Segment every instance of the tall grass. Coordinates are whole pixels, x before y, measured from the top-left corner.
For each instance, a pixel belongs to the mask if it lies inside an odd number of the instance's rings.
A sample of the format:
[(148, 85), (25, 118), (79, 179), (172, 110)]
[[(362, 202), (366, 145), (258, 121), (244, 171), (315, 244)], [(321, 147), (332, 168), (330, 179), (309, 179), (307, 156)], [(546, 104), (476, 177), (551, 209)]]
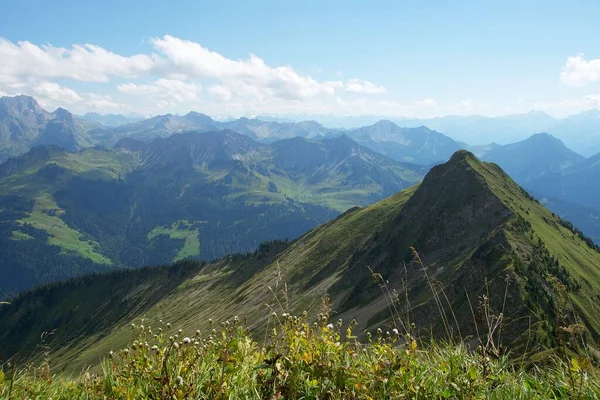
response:
[[(257, 342), (238, 316), (216, 325), (211, 319), (196, 332), (183, 331), (167, 322), (140, 320), (131, 326), (136, 338), (127, 348), (115, 349), (106, 355), (99, 371), (88, 370), (75, 377), (52, 375), (48, 358), (36, 366), (30, 364), (18, 369), (13, 365), (4, 365), (0, 374), (0, 399), (341, 399), (600, 399), (600, 374), (588, 358), (551, 356), (542, 367), (530, 364), (525, 368), (500, 350), (503, 313), (493, 313), (485, 296), (481, 297), (479, 306), (486, 329), (477, 333), (479, 346), (472, 350), (461, 341), (456, 317), (442, 287), (431, 276), (427, 279), (448, 336), (446, 340), (420, 340), (414, 337), (414, 324), (411, 320), (407, 292), (403, 298), (377, 273), (370, 271), (386, 299), (393, 321), (389, 330), (380, 328), (359, 336), (356, 332), (357, 321), (332, 320), (329, 305), (325, 303), (322, 312), (311, 318), (307, 312), (297, 315), (289, 314), (288, 290), (277, 269), (271, 304), (267, 304), (268, 322), (264, 336)], [(420, 263), (423, 273), (428, 274), (415, 250), (414, 262)], [(458, 336), (453, 334), (453, 324), (457, 327)]]

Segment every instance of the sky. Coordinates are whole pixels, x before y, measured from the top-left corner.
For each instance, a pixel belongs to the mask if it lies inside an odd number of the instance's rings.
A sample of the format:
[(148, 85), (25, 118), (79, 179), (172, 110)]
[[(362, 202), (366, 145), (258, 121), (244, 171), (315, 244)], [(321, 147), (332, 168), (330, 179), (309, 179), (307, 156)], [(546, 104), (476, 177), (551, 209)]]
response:
[(31, 94), (48, 110), (61, 106), (75, 112), (160, 114), (199, 111), (215, 117), (300, 114), (331, 115), (374, 115), (421, 118), (446, 115), (502, 115), (542, 110), (559, 118), (600, 106), (600, 0), (444, 1), (311, 1), (254, 1), (114, 0), (92, 1), (0, 0), (0, 95)]

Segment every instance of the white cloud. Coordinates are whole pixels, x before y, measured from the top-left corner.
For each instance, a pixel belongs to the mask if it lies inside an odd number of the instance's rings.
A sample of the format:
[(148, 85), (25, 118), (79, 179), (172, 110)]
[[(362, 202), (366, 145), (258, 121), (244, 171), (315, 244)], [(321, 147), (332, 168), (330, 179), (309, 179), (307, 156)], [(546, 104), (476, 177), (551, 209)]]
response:
[(225, 102), (231, 99), (232, 95), (230, 91), (226, 88), (220, 85), (214, 85), (210, 87), (209, 87), (208, 91), (219, 101), (221, 102)]
[(150, 41), (156, 49), (167, 58), (158, 68), (169, 74), (176, 74), (176, 76), (184, 76), (190, 79), (197, 78), (216, 80), (222, 87), (239, 96), (245, 96), (261, 100), (268, 98), (277, 98), (287, 100), (301, 100), (324, 94), (333, 95), (336, 89), (344, 86), (340, 81), (319, 82), (309, 76), (303, 76), (297, 73), (291, 66), (273, 67), (268, 66), (265, 61), (255, 55), (251, 54), (247, 60), (233, 60), (213, 51), (208, 50), (197, 43), (166, 35), (162, 38), (154, 38)]
[(186, 83), (179, 80), (161, 78), (150, 84), (143, 84), (127, 83), (118, 85), (117, 88), (120, 92), (133, 95), (141, 96), (151, 101), (160, 101), (160, 106), (174, 105), (193, 102), (197, 99), (197, 95), (201, 88), (199, 85)]
[(52, 82), (43, 82), (34, 86), (32, 90), (34, 96), (39, 99), (43, 103), (62, 103), (68, 105), (77, 103), (83, 99), (77, 92), (69, 88), (64, 87)]
[(106, 95), (101, 95), (93, 93), (89, 93), (85, 102), (85, 105), (90, 108), (95, 110), (108, 111), (113, 111), (118, 109), (120, 113), (124, 110), (129, 108), (127, 105), (121, 104), (112, 100), (110, 96)]
[(580, 55), (572, 57), (568, 57), (567, 61), (560, 75), (560, 81), (564, 84), (571, 86), (580, 86), (600, 80), (600, 59), (593, 59), (589, 61), (586, 61), (582, 53)]
[(536, 109), (542, 110), (558, 117), (563, 117), (584, 111), (596, 108), (600, 108), (600, 94), (588, 95), (581, 98), (570, 99), (553, 102), (536, 102), (531, 105)]
[(347, 91), (352, 92), (370, 94), (377, 94), (386, 92), (386, 88), (382, 86), (378, 86), (371, 82), (366, 80), (362, 81), (358, 79), (354, 78), (347, 81), (345, 87)]
[(21, 41), (16, 44), (0, 37), (0, 77), (1, 81), (18, 78), (68, 78), (81, 81), (107, 82), (112, 77), (135, 77), (150, 72), (157, 62), (152, 56), (141, 54), (127, 57), (116, 54), (106, 50), (101, 47), (89, 44), (80, 45), (74, 44), (71, 49), (54, 47), (50, 45), (38, 46), (26, 41)]
[(416, 102), (416, 105), (420, 107), (437, 107), (438, 105), (437, 101), (433, 100), (435, 99), (425, 98), (427, 99), (420, 100)]

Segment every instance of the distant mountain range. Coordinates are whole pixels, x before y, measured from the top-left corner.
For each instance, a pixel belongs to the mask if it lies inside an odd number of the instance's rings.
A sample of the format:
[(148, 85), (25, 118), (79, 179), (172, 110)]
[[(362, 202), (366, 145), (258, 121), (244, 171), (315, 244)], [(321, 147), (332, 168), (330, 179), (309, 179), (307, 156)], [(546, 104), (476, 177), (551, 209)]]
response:
[[(54, 113), (48, 113), (39, 107), (34, 98), (23, 96), (0, 98), (0, 162), (12, 156), (22, 154), (37, 144), (52, 144), (71, 150), (76, 150), (97, 145), (111, 147), (124, 138), (131, 138), (145, 142), (179, 133), (190, 131), (201, 132), (213, 132), (219, 130), (231, 130), (245, 135), (263, 143), (270, 143), (284, 139), (298, 137), (313, 139), (329, 138), (345, 135), (374, 150), (381, 152), (398, 161), (417, 163), (425, 165), (447, 160), (452, 153), (463, 146), (442, 134), (423, 127), (406, 129), (400, 128), (389, 121), (381, 121), (374, 125), (346, 131), (327, 128), (313, 121), (304, 121), (296, 123), (267, 121), (245, 118), (224, 122), (216, 121), (204, 114), (191, 112), (183, 116), (168, 114), (113, 127), (100, 125), (103, 118), (89, 114), (79, 119), (61, 108)], [(120, 118), (117, 116), (108, 116), (109, 122)]]
[[(162, 319), (166, 335), (181, 327), (187, 333), (199, 326), (203, 338), (211, 334), (208, 320), (223, 321), (239, 316), (258, 338), (269, 332), (267, 306), (279, 311), (276, 301), (285, 301), (285, 311), (297, 316), (305, 311), (310, 322), (320, 313), (322, 299), (329, 299), (327, 312), (343, 321), (358, 321), (352, 332), (360, 337), (379, 328), (386, 332), (402, 321), (411, 321), (410, 332), (417, 337), (440, 336), (447, 338), (486, 337), (493, 315), (502, 314), (501, 344), (514, 351), (543, 357), (558, 347), (567, 348), (564, 329), (577, 329), (578, 341), (595, 350), (600, 333), (597, 305), (600, 291), (600, 251), (571, 227), (569, 223), (553, 215), (508, 177), (496, 164), (483, 163), (466, 151), (458, 151), (447, 163), (434, 167), (419, 184), (365, 208), (356, 207), (291, 242), (269, 242), (250, 254), (229, 256), (207, 264), (181, 262), (167, 268), (120, 271), (45, 286), (14, 298), (10, 307), (0, 308), (0, 346), (5, 357), (28, 358), (39, 345), (41, 332), (54, 332), (47, 337), (48, 351), (38, 357), (50, 357), (56, 370), (80, 369), (100, 362), (98, 355), (124, 347), (131, 337), (131, 325), (144, 317), (144, 324), (155, 329)], [(300, 170), (317, 160), (306, 163), (299, 156), (286, 167), (277, 163), (278, 151), (240, 135), (227, 136), (225, 141), (215, 137), (208, 148), (192, 144), (204, 135), (177, 135), (139, 147), (147, 171), (157, 170), (156, 187), (167, 187), (170, 181), (162, 181), (162, 166), (170, 165), (177, 177), (205, 168), (219, 170), (230, 163), (238, 165), (234, 181), (261, 176), (252, 162), (270, 152), (272, 168)], [(366, 161), (375, 155), (342, 138), (357, 156), (351, 158)], [(163, 195), (158, 190), (149, 201), (156, 205), (150, 211), (162, 215), (168, 210), (157, 205)], [(177, 226), (195, 224), (188, 220), (156, 227), (167, 233)], [(204, 186), (205, 198), (216, 198), (215, 193)], [(325, 142), (316, 154), (330, 154)], [(127, 212), (131, 212), (142, 205), (134, 202)], [(185, 193), (181, 186), (176, 186), (173, 193)], [(250, 174), (232, 160), (240, 160)], [(228, 179), (216, 172), (212, 179)], [(189, 211), (202, 205), (190, 204)], [(216, 154), (230, 154), (224, 160)], [(186, 146), (173, 145), (172, 139)], [(489, 357), (501, 356), (490, 351)]]
[[(338, 116), (310, 115), (289, 115), (284, 118), (289, 121), (296, 121), (309, 119), (314, 120), (326, 126), (347, 129), (354, 129), (360, 126), (371, 125), (382, 119), (390, 120), (402, 127), (415, 127), (424, 126), (449, 136), (457, 141), (471, 145), (483, 145), (493, 142), (507, 144), (523, 140), (535, 133), (546, 132), (560, 139), (571, 149), (584, 156), (588, 157), (600, 152), (600, 109), (593, 109), (562, 119), (557, 119), (542, 111), (534, 111), (527, 113), (495, 117), (451, 115), (425, 119), (403, 118), (396, 118), (388, 116), (350, 116), (346, 117)], [(263, 115), (263, 119), (270, 118)]]
[(24, 155), (10, 159), (0, 166), (0, 248), (4, 249), (0, 263), (0, 294), (27, 288), (33, 285), (89, 272), (123, 267), (165, 263), (188, 257), (209, 260), (229, 254), (253, 250), (264, 241), (287, 238), (295, 238), (353, 206), (370, 204), (418, 182), (428, 169), (422, 166), (397, 162), (356, 143), (346, 136), (317, 140), (296, 137), (269, 144), (260, 143), (247, 136), (231, 131), (177, 134), (144, 142), (127, 137), (119, 141), (113, 149), (95, 147), (73, 152), (54, 146), (37, 146)]
[(79, 117), (80, 118), (91, 123), (95, 123), (109, 127), (116, 127), (127, 124), (132, 123), (138, 122), (144, 120), (145, 118), (141, 116), (125, 116), (121, 114), (107, 114), (103, 115), (93, 112), (87, 113)]

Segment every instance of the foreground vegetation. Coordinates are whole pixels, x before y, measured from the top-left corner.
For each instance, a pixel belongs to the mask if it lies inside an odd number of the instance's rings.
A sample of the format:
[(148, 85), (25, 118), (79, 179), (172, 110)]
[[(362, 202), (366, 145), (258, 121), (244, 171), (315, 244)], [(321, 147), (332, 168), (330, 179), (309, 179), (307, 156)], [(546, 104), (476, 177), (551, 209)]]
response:
[(377, 330), (360, 341), (354, 334), (355, 321), (331, 323), (326, 313), (318, 315), (317, 322), (310, 323), (305, 313), (300, 316), (272, 313), (265, 338), (256, 341), (237, 316), (217, 327), (208, 326), (207, 334), (186, 332), (161, 321), (157, 326), (148, 326), (145, 320), (131, 326), (136, 332), (137, 339), (127, 348), (111, 351), (106, 357), (100, 372), (87, 371), (77, 378), (53, 375), (49, 359), (36, 368), (16, 369), (4, 364), (4, 373), (0, 375), (0, 399), (8, 399), (305, 399), (415, 399), (476, 398), (509, 399), (600, 398), (600, 376), (597, 369), (586, 359), (569, 359), (553, 358), (542, 368), (516, 363), (507, 355), (493, 357), (481, 346), (471, 352), (463, 343), (421, 343), (406, 332)]

